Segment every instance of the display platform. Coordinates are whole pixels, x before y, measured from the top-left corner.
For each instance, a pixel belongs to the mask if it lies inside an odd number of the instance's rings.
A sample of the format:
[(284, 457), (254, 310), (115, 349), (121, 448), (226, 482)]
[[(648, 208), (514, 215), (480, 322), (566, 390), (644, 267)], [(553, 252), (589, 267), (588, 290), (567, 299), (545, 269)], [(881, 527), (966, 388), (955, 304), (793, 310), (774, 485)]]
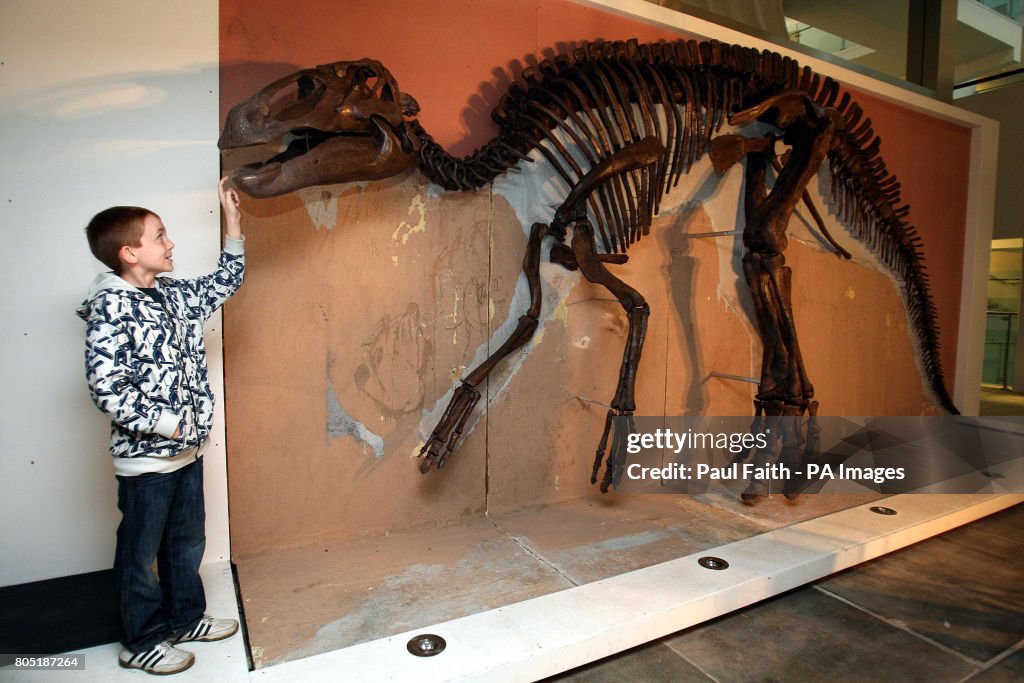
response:
[[(886, 498), (623, 574), (496, 609), (437, 624), (426, 625), (393, 636), (254, 671), (251, 679), (262, 681), (322, 680), (342, 670), (356, 681), (512, 681), (537, 680), (686, 628), (885, 554), (1024, 501), (1024, 494), (1000, 495), (905, 495)], [(421, 634), (437, 634), (445, 640), (445, 650), (434, 657), (414, 657), (407, 650), (410, 639)], [(729, 563), (726, 570), (706, 569), (697, 561), (710, 555)], [(883, 504), (898, 514), (882, 515), (870, 510)]]
[[(1019, 458), (991, 468), (991, 495), (900, 495), (803, 495), (793, 501), (775, 494), (749, 507), (727, 492), (695, 495), (606, 495), (494, 516), (477, 516), (444, 528), (423, 528), (237, 559), (256, 675), (291, 676), (323, 666), (366, 667), (365, 680), (400, 680), (409, 675), (424, 680), (534, 679), (568, 669), (701, 622), (825, 576), (1021, 502), (1024, 489), (1024, 463)], [(423, 633), (440, 634), (448, 644), (441, 657), (417, 658), (405, 651), (410, 637)], [(703, 556), (721, 557), (730, 565), (725, 571), (708, 570), (696, 563)], [(882, 506), (898, 513), (885, 516), (871, 510)]]
[(257, 669), (343, 648), (408, 630), (494, 609), (637, 570), (878, 499), (881, 495), (808, 495), (790, 503), (780, 494), (751, 507), (724, 495), (595, 495), (584, 499), (492, 516), (478, 515), (447, 527), (404, 530), (390, 534), (235, 558), (254, 662)]

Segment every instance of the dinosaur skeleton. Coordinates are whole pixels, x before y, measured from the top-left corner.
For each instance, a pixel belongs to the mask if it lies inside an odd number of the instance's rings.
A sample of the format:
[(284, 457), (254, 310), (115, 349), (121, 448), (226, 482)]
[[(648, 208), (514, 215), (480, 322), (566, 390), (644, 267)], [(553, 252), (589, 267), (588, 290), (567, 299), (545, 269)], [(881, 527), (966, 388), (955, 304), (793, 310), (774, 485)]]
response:
[[(270, 197), (312, 185), (387, 178), (414, 166), (449, 191), (478, 189), (539, 152), (571, 189), (549, 224), (533, 224), (523, 264), (531, 305), (503, 345), (462, 380), (437, 426), (421, 450), (421, 471), (444, 466), (480, 397), (478, 387), (500, 360), (527, 342), (537, 329), (541, 300), (539, 269), (542, 240), (554, 238), (550, 259), (609, 289), (625, 309), (630, 326), (618, 383), (596, 454), (592, 483), (596, 479), (613, 425), (617, 425), (601, 489), (618, 483), (622, 463), (612, 461), (621, 429), (632, 429), (635, 380), (650, 311), (642, 295), (609, 272), (607, 265), (625, 262), (629, 248), (648, 233), (662, 198), (707, 150), (719, 173), (747, 156), (743, 269), (753, 297), (764, 350), (755, 407), (757, 415), (815, 415), (817, 407), (797, 343), (790, 292), (791, 270), (785, 266), (786, 224), (800, 199), (806, 201), (819, 227), (840, 256), (850, 257), (828, 234), (805, 189), (828, 158), (831, 194), (843, 222), (898, 279), (928, 385), (947, 412), (957, 412), (948, 394), (939, 361), (936, 314), (916, 230), (906, 220), (910, 207), (900, 204), (900, 184), (879, 155), (880, 141), (861, 109), (836, 82), (777, 54), (713, 41), (642, 44), (633, 41), (592, 43), (525, 70), (491, 114), (501, 130), (490, 142), (462, 159), (446, 153), (414, 118), (420, 108), (379, 62), (366, 59), (319, 66), (281, 78), (230, 111), (219, 145), (224, 149), (274, 142), (288, 145), (267, 163), (241, 167), (232, 174), (235, 185), (253, 197)], [(715, 134), (726, 121), (735, 126), (761, 121), (773, 131), (760, 137)], [(773, 150), (778, 139), (791, 148), (780, 161)], [(770, 191), (765, 180), (770, 165), (778, 175)]]

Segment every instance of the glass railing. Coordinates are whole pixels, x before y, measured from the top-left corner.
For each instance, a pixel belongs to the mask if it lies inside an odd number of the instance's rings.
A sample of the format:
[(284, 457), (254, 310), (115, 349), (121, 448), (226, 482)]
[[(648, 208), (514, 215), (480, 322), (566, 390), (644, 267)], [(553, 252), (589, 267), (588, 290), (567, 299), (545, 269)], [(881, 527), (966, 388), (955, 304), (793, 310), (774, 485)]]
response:
[(1024, 1), (1020, 0), (972, 0), (1008, 17), (1019, 24), (1021, 23), (1022, 9), (1024, 9)]
[(819, 28), (787, 19), (787, 29), (789, 33), (789, 40), (846, 59), (852, 60), (874, 52), (874, 50)]
[(1004, 390), (1013, 389), (1014, 351), (1016, 345), (1018, 312), (988, 311), (987, 316), (982, 383), (999, 386)]

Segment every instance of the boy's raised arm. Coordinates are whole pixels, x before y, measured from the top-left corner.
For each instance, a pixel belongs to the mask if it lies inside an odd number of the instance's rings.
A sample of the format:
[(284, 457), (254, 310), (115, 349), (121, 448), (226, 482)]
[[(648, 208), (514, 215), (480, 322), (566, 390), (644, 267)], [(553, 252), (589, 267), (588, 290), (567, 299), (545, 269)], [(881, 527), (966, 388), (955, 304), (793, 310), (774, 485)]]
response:
[(219, 181), (218, 188), (220, 202), (225, 218), (225, 232), (227, 236), (233, 239), (241, 239), (241, 215), (239, 207), (240, 200), (236, 190), (232, 187), (228, 187), (229, 178), (226, 176)]
[(244, 269), (244, 238), (241, 232), (241, 219), (239, 195), (235, 189), (229, 186), (229, 177), (223, 177), (218, 184), (218, 191), (225, 222), (225, 239), (222, 253), (218, 261), (218, 267), (213, 273), (192, 279), (175, 281), (175, 285), (187, 289), (200, 303), (200, 307), (196, 309), (201, 320), (205, 322), (242, 284)]

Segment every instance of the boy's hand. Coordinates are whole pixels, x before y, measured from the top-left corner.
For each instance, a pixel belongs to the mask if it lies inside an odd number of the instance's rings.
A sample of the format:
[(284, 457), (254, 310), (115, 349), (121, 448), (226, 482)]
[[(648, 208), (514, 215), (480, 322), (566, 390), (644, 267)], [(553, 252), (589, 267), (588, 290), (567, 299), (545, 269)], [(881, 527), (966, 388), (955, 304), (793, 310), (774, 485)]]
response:
[(241, 215), (239, 207), (240, 202), (238, 193), (234, 188), (228, 187), (229, 177), (225, 176), (219, 181), (218, 188), (220, 202), (225, 218), (226, 234), (233, 238), (241, 238)]

